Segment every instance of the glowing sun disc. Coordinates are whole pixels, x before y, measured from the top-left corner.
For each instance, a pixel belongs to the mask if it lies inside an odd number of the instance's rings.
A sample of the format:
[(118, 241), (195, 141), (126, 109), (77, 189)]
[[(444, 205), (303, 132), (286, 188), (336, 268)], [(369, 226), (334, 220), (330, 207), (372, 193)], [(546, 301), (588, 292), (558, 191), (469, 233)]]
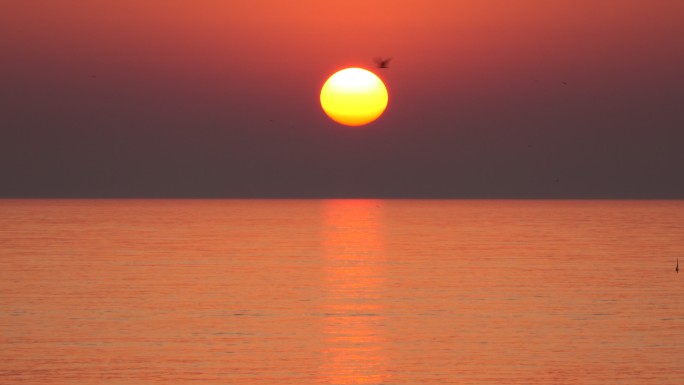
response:
[(385, 111), (388, 101), (388, 92), (382, 80), (375, 74), (367, 70), (359, 68), (347, 68), (337, 72), (328, 78), (321, 89), (320, 102), (325, 113), (333, 120), (341, 124), (349, 126), (359, 126), (367, 124), (377, 119)]

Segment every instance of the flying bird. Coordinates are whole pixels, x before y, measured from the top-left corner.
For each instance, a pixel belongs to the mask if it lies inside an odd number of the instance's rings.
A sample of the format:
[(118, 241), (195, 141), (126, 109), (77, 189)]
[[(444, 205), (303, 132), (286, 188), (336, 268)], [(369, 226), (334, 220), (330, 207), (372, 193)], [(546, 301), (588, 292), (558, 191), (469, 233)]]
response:
[(378, 68), (388, 68), (388, 65), (389, 63), (392, 58), (382, 59), (381, 57), (377, 57), (373, 59), (376, 63)]
[(678, 259), (677, 257), (676, 269), (675, 269), (678, 274), (679, 269), (678, 266)]

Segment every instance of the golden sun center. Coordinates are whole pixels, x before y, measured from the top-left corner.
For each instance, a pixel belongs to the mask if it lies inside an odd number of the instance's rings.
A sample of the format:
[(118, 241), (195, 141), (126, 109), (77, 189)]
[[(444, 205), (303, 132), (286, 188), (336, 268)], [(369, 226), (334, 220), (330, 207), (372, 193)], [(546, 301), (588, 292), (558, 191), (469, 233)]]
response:
[(333, 120), (341, 124), (349, 126), (359, 126), (367, 124), (379, 118), (386, 108), (388, 101), (388, 92), (382, 80), (375, 74), (367, 70), (359, 68), (347, 68), (337, 72), (328, 78), (321, 89), (320, 102), (325, 113)]

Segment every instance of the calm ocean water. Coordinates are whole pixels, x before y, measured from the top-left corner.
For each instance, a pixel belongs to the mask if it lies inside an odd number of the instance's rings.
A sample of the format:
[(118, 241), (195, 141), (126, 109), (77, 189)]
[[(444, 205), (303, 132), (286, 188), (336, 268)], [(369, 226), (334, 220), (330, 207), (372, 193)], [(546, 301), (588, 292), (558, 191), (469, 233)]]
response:
[(676, 257), (684, 270), (684, 201), (252, 200), (0, 200), (0, 384), (402, 384), (684, 384), (684, 272), (675, 272)]

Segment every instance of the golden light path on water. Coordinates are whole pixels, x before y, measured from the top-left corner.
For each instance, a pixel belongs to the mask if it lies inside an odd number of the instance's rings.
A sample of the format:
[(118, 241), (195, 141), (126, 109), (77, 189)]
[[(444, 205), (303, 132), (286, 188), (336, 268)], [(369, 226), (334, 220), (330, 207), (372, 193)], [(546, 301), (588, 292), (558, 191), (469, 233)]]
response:
[(324, 344), (322, 374), (331, 384), (378, 384), (387, 382), (387, 370), (386, 339), (382, 332), (382, 326), (384, 322), (381, 289), (384, 282), (383, 262), (384, 258), (380, 211), (377, 202), (372, 200), (333, 200), (325, 202), (323, 211), (324, 219), (324, 253), (326, 292), (327, 299), (323, 319)]

